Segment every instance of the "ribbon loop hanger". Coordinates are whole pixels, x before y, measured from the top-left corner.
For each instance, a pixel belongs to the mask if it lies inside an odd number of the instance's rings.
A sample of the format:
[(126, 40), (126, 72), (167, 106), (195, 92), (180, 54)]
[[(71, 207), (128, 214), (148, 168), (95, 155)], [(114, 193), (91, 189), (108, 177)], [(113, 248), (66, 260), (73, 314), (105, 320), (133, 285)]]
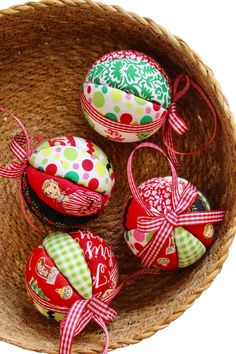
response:
[[(194, 155), (201, 152), (205, 151), (211, 145), (215, 138), (217, 131), (217, 115), (214, 107), (212, 103), (202, 88), (195, 82), (185, 74), (181, 74), (174, 80), (172, 88), (172, 92), (173, 96), (171, 105), (170, 105), (166, 121), (165, 122), (162, 127), (163, 140), (168, 150), (168, 154), (176, 167), (180, 166), (176, 155)], [(191, 86), (200, 96), (205, 102), (209, 109), (210, 110), (214, 126), (214, 128), (211, 136), (207, 143), (200, 147), (200, 148), (193, 151), (179, 151), (175, 150), (174, 146), (173, 135), (173, 130), (177, 135), (182, 135), (187, 132), (188, 128), (189, 128), (187, 124), (183, 119), (177, 112), (177, 103), (189, 90)], [(181, 84), (185, 85), (180, 89)]]
[[(37, 146), (42, 142), (42, 135), (34, 136), (30, 137), (26, 128), (19, 118), (16, 117), (13, 113), (6, 109), (0, 106), (0, 113), (6, 113), (10, 117), (14, 119), (18, 124), (22, 131), (20, 134), (15, 135), (9, 146), (11, 152), (14, 154), (18, 161), (13, 161), (9, 163), (7, 167), (0, 167), (0, 176), (7, 178), (16, 178), (21, 177), (35, 148)], [(24, 200), (21, 189), (21, 181), (19, 178), (18, 185), (18, 192), (22, 211), (24, 216), (26, 220), (31, 226), (34, 230), (40, 230), (31, 220), (26, 210)]]
[[(187, 225), (194, 225), (206, 223), (215, 223), (223, 220), (224, 215), (224, 211), (220, 210), (213, 211), (191, 212), (188, 211), (198, 196), (197, 188), (188, 181), (182, 192), (179, 191), (177, 174), (174, 166), (171, 160), (159, 146), (151, 143), (142, 143), (135, 148), (128, 159), (127, 170), (127, 175), (130, 188), (133, 196), (146, 212), (148, 216), (139, 216), (137, 220), (137, 229), (141, 232), (155, 232), (155, 233), (151, 240), (140, 253), (143, 265), (150, 268), (158, 257), (158, 255), (166, 240), (171, 234), (175, 227)], [(135, 184), (132, 172), (132, 162), (135, 151), (144, 147), (153, 148), (162, 154), (167, 160), (170, 166), (172, 173), (172, 191), (171, 195), (172, 203), (172, 208), (170, 212), (166, 214), (164, 214), (159, 211), (153, 211), (148, 204), (143, 201)]]

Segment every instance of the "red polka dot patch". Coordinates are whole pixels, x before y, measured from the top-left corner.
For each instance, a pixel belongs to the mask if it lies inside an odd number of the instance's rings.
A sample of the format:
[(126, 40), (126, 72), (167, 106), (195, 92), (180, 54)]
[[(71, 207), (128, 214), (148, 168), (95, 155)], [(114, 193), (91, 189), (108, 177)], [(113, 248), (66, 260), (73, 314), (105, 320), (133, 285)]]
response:
[[(41, 171), (53, 176), (62, 177), (75, 183), (109, 196), (114, 185), (114, 173), (111, 165), (108, 160), (108, 159), (102, 150), (87, 140), (81, 138), (67, 137), (61, 137), (43, 143), (31, 157), (30, 160), (30, 165)], [(66, 140), (70, 145), (63, 144)]]

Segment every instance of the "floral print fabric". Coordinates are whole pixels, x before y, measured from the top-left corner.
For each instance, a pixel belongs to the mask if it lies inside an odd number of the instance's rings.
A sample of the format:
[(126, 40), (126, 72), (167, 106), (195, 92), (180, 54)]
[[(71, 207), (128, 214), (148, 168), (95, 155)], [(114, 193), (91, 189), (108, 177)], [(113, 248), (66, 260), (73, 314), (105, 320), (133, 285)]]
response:
[[(81, 102), (85, 117), (90, 126), (100, 134), (105, 137), (111, 140), (121, 142), (133, 142), (145, 139), (157, 132), (164, 123), (166, 119), (169, 107), (171, 103), (171, 83), (166, 73), (155, 60), (142, 53), (130, 50), (123, 50), (109, 53), (100, 58), (93, 64), (88, 72), (82, 89)], [(138, 128), (142, 125), (142, 129)]]
[(133, 94), (138, 97), (141, 97), (146, 100), (158, 103), (164, 108), (168, 108), (171, 102), (171, 96), (169, 84), (165, 78), (157, 69), (145, 62), (125, 58), (127, 59), (120, 59), (109, 61), (99, 63), (92, 68), (87, 75), (86, 82), (88, 82), (103, 85), (119, 89)]

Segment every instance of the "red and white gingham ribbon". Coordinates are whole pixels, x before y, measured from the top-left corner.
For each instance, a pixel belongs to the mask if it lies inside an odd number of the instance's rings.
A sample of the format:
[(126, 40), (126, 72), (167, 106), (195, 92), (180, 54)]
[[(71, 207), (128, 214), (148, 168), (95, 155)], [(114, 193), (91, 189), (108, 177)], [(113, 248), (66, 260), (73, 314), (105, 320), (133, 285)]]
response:
[(87, 191), (86, 193), (83, 191), (77, 190), (77, 191), (71, 194), (70, 195), (70, 200), (68, 201), (63, 201), (63, 206), (64, 210), (72, 215), (78, 215), (78, 212), (82, 212), (84, 216), (85, 215), (90, 215), (99, 211), (100, 211), (103, 205), (103, 201), (101, 196), (99, 193), (91, 191)]
[[(170, 159), (159, 146), (151, 143), (142, 143), (134, 149), (129, 158), (127, 168), (127, 172), (128, 180), (132, 194), (139, 204), (143, 207), (147, 214), (147, 216), (140, 216), (137, 220), (137, 229), (142, 232), (155, 232), (155, 233), (151, 240), (138, 255), (141, 257), (143, 265), (147, 267), (150, 267), (158, 257), (158, 255), (166, 240), (174, 229), (175, 227), (179, 226), (194, 225), (208, 223), (214, 223), (222, 221), (224, 216), (224, 211), (220, 210), (214, 211), (192, 212), (185, 212), (191, 207), (198, 195), (196, 187), (189, 182), (186, 185), (182, 193), (179, 192), (178, 185), (178, 179), (175, 168)], [(169, 163), (172, 173), (172, 209), (168, 214), (163, 214), (157, 211), (153, 212), (150, 208), (142, 199), (135, 185), (132, 173), (132, 161), (134, 153), (139, 149), (145, 147), (152, 148), (162, 153)]]
[(7, 168), (4, 168), (0, 167), (0, 176), (1, 176), (9, 178), (15, 178), (21, 176), (27, 164), (27, 162), (30, 157), (32, 153), (31, 143), (33, 139), (29, 137), (27, 130), (21, 121), (13, 114), (7, 110), (3, 108), (0, 108), (0, 112), (4, 112), (8, 114), (7, 115), (12, 117), (19, 125), (22, 130), (23, 133), (20, 135), (16, 135), (13, 139), (10, 145), (10, 149), (15, 156), (16, 156), (19, 161), (19, 163), (15, 162), (11, 162)]
[(108, 129), (114, 129), (124, 133), (141, 133), (154, 130), (157, 129), (163, 125), (163, 124), (166, 120), (166, 115), (163, 115), (159, 118), (150, 123), (142, 124), (128, 124), (117, 122), (114, 121), (108, 118), (101, 114), (94, 108), (92, 106), (87, 100), (83, 92), (81, 94), (81, 103), (85, 110), (92, 119), (103, 126), (104, 127)]
[[(10, 148), (11, 152), (15, 155), (19, 162), (14, 161), (9, 164), (7, 168), (0, 167), (0, 176), (8, 178), (16, 178), (21, 177), (27, 165), (29, 159), (32, 153), (35, 148), (35, 146), (39, 145), (42, 141), (42, 136), (37, 136), (29, 137), (27, 130), (21, 121), (12, 113), (6, 109), (0, 107), (0, 112), (5, 112), (9, 116), (13, 118), (18, 124), (22, 130), (22, 134), (15, 136), (10, 144)], [(19, 179), (18, 184), (18, 192), (20, 200), (21, 208), (24, 216), (27, 221), (35, 230), (40, 230), (31, 220), (26, 212), (24, 200), (21, 189), (21, 182)]]
[(113, 321), (116, 315), (116, 311), (111, 308), (108, 304), (101, 300), (95, 297), (90, 300), (86, 300), (76, 301), (70, 309), (65, 319), (61, 321), (60, 326), (60, 354), (70, 354), (71, 350), (73, 338), (83, 330), (88, 324), (92, 319), (102, 328), (105, 334), (106, 338), (106, 342), (103, 354), (108, 353), (109, 343), (109, 337), (105, 322), (109, 322)]
[[(210, 100), (200, 86), (191, 79), (185, 74), (180, 74), (174, 81), (172, 89), (172, 102), (170, 106), (167, 118), (162, 127), (162, 131), (164, 142), (168, 150), (168, 154), (172, 161), (175, 166), (179, 166), (177, 155), (191, 155), (199, 153), (207, 149), (211, 145), (215, 138), (217, 131), (217, 115), (215, 110)], [(184, 121), (177, 113), (176, 104), (186, 93), (189, 89), (191, 85), (199, 95), (203, 98), (211, 112), (214, 125), (214, 127), (212, 135), (207, 143), (198, 149), (194, 151), (181, 152), (174, 150), (173, 134), (173, 130), (179, 135), (183, 135), (188, 129), (188, 125)], [(184, 86), (180, 91), (179, 87), (183, 82)]]
[[(116, 130), (125, 133), (140, 133), (155, 130), (162, 126), (163, 139), (168, 150), (168, 154), (175, 166), (179, 165), (177, 158), (177, 155), (191, 155), (196, 154), (205, 150), (211, 145), (215, 138), (217, 130), (217, 117), (216, 112), (210, 100), (198, 84), (197, 84), (185, 74), (180, 74), (174, 81), (172, 87), (172, 102), (169, 107), (168, 114), (164, 115), (150, 123), (142, 124), (136, 124), (134, 125), (115, 122), (104, 116), (91, 106), (82, 91), (81, 96), (81, 102), (84, 108), (91, 118), (92, 118), (98, 123), (108, 129)], [(179, 152), (174, 149), (173, 135), (173, 131), (179, 135), (183, 135), (188, 129), (188, 125), (177, 112), (177, 103), (187, 92), (189, 89), (191, 85), (205, 101), (211, 112), (214, 124), (214, 127), (212, 135), (208, 142), (203, 146), (195, 151), (183, 152)], [(181, 84), (184, 84), (183, 88), (179, 89)]]
[(142, 275), (157, 275), (161, 272), (157, 269), (141, 269), (128, 276), (114, 291), (102, 299), (95, 297), (95, 296), (88, 300), (79, 300), (74, 303), (71, 308), (52, 305), (40, 297), (34, 292), (26, 281), (26, 285), (27, 291), (31, 299), (37, 304), (50, 311), (62, 313), (66, 314), (65, 318), (60, 323), (60, 347), (59, 354), (70, 354), (73, 340), (73, 338), (81, 332), (88, 324), (92, 320), (96, 322), (101, 327), (105, 334), (106, 340), (103, 354), (107, 354), (109, 347), (109, 335), (105, 323), (113, 321), (116, 316), (116, 311), (109, 306), (109, 304), (115, 296), (119, 293), (126, 283), (135, 278)]

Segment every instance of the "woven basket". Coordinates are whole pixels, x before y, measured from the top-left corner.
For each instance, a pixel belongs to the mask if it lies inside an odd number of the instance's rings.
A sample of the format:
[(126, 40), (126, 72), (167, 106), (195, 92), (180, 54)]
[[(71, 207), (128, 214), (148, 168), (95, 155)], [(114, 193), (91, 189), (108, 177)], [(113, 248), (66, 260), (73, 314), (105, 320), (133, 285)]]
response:
[[(157, 59), (173, 79), (180, 73), (187, 73), (207, 92), (217, 110), (220, 122), (217, 138), (212, 146), (204, 153), (182, 159), (179, 175), (192, 181), (207, 195), (214, 209), (226, 209), (226, 218), (217, 229), (215, 242), (204, 258), (187, 269), (163, 273), (159, 276), (147, 276), (133, 282), (122, 291), (113, 304), (119, 315), (109, 327), (111, 341), (110, 348), (116, 348), (137, 342), (152, 335), (180, 316), (211, 283), (220, 270), (227, 256), (234, 232), (235, 198), (235, 133), (233, 118), (226, 100), (211, 71), (185, 43), (149, 19), (127, 12), (119, 7), (94, 3), (90, 1), (54, 0), (27, 4), (0, 11), (0, 83), (0, 105), (7, 107), (23, 120), (31, 134), (42, 133), (47, 138), (66, 134), (87, 137), (99, 145), (111, 157), (117, 177), (116, 189), (105, 212), (94, 221), (86, 225), (106, 239), (118, 256), (121, 278), (138, 267), (140, 263), (129, 251), (123, 239), (121, 224), (121, 217), (125, 201), (129, 193), (125, 172), (128, 155), (135, 145), (110, 142), (93, 132), (82, 117), (79, 94), (88, 67), (100, 56), (108, 51), (127, 48), (143, 51)], [(24, 268), (27, 256), (32, 248), (43, 238), (32, 231), (23, 218), (19, 204), (15, 180), (0, 179), (1, 236), (0, 253), (0, 336), (2, 340), (25, 348), (48, 353), (56, 353), (58, 348), (58, 324), (48, 320), (35, 311), (28, 301), (24, 287)], [(191, 128), (183, 138), (178, 138), (177, 149), (195, 148), (208, 139), (213, 128), (209, 112), (202, 100), (190, 91), (181, 102), (180, 113), (190, 124)], [(167, 165), (162, 157), (147, 149), (138, 154), (134, 166), (138, 183), (152, 176), (169, 174)], [(91, 325), (75, 340), (74, 353), (97, 353), (102, 351), (104, 336), (96, 326)], [(7, 145), (18, 130), (14, 122), (2, 115), (0, 126), (1, 165), (5, 165), (10, 158)], [(149, 140), (160, 143), (159, 133)]]

